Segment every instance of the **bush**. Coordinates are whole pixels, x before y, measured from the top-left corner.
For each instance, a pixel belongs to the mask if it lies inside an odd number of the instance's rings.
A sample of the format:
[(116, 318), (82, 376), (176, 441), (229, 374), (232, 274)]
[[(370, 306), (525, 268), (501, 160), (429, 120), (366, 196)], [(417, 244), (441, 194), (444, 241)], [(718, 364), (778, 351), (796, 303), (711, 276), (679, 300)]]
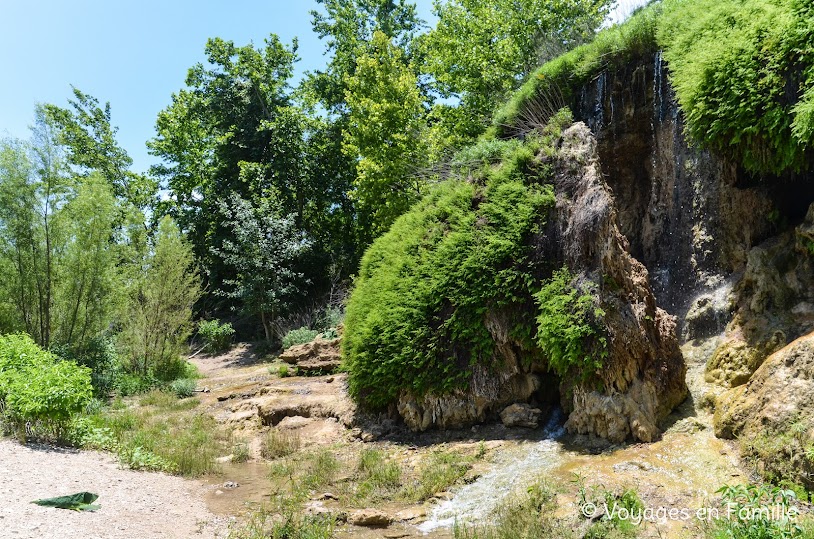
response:
[(261, 444), (261, 456), (266, 459), (272, 460), (290, 455), (298, 451), (301, 445), (299, 434), (291, 431), (271, 429), (267, 433)]
[(301, 328), (289, 331), (282, 339), (282, 348), (286, 349), (296, 345), (311, 342), (319, 335), (319, 332), (302, 326)]
[(21, 435), (25, 426), (38, 435), (62, 439), (71, 417), (81, 412), (93, 397), (90, 370), (69, 361), (63, 361), (36, 345), (29, 336), (21, 334), (13, 334), (0, 337), (0, 403), (5, 422), (10, 423)]
[(604, 313), (596, 304), (596, 300), (593, 294), (581, 291), (582, 287), (574, 285), (574, 278), (566, 267), (554, 273), (535, 296), (539, 309), (537, 320), (537, 343), (547, 356), (550, 368), (562, 377), (571, 372), (577, 372), (585, 378), (603, 366), (601, 360), (607, 356), (606, 339), (597, 328)]
[(52, 348), (53, 352), (60, 357), (91, 369), (92, 384), (96, 395), (103, 398), (119, 387), (120, 379), (124, 373), (119, 355), (111, 338), (104, 336), (100, 336), (92, 339), (85, 345), (79, 348), (64, 345)]
[(204, 349), (210, 353), (221, 353), (229, 350), (235, 331), (230, 323), (221, 323), (217, 320), (202, 321), (198, 323), (198, 332), (204, 343)]
[(186, 398), (190, 397), (194, 394), (197, 384), (194, 379), (185, 378), (181, 379), (177, 379), (170, 384), (170, 390), (179, 398)]

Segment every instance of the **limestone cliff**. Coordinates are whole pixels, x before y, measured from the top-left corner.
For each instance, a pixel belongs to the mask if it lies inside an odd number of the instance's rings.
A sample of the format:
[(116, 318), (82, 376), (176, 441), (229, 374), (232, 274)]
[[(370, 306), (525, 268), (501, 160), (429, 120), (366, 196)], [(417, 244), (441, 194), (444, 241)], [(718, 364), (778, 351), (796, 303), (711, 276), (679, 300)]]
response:
[[(646, 268), (630, 255), (628, 242), (619, 229), (613, 195), (602, 174), (595, 138), (584, 124), (580, 123), (565, 131), (555, 157), (548, 160), (554, 169), (556, 206), (546, 228), (535, 240), (534, 248), (543, 259), (561, 261), (577, 276), (576, 281), (599, 283), (599, 302), (606, 315), (603, 322), (608, 338), (608, 355), (596, 377), (564, 380), (560, 385), (560, 402), (569, 415), (566, 426), (572, 432), (595, 435), (616, 442), (629, 438), (652, 442), (659, 434), (658, 422), (686, 397), (685, 367), (678, 345), (675, 319), (657, 306)], [(503, 358), (503, 367), (496, 373), (476, 372), (468, 389), (441, 396), (431, 394), (420, 397), (404, 392), (396, 408), (410, 427), (423, 431), (431, 426), (452, 427), (483, 420), (507, 404), (530, 400), (543, 388), (548, 390), (547, 400), (551, 400), (551, 388), (558, 380), (540, 363), (524, 367), (514, 351), (506, 326), (496, 313), (492, 313), (491, 331)]]

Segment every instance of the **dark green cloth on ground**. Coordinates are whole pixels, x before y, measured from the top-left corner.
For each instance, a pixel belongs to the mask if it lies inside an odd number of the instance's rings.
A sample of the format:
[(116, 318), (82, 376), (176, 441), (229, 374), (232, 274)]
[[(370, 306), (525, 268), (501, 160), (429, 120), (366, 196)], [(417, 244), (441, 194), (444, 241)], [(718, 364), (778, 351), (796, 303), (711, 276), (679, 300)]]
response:
[(87, 492), (81, 492), (72, 495), (36, 500), (31, 503), (47, 507), (52, 507), (64, 509), (68, 509), (78, 511), (94, 511), (100, 508), (98, 505), (90, 505), (98, 499), (98, 495)]

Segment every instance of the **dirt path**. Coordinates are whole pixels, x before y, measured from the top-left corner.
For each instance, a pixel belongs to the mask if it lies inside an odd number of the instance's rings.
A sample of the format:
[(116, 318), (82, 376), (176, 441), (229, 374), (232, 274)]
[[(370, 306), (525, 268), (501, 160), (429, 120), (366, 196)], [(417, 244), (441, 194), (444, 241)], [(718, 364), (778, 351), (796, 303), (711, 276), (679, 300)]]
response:
[[(35, 445), (24, 446), (12, 441), (0, 440), (0, 536), (11, 539), (41, 539), (74, 537), (88, 539), (216, 538), (225, 536), (226, 521), (208, 511), (203, 500), (205, 487), (200, 483), (162, 474), (139, 472), (121, 469), (112, 456), (96, 452), (67, 450)], [(79, 512), (36, 506), (30, 500), (70, 494), (86, 490), (98, 494), (101, 509), (96, 512)]]

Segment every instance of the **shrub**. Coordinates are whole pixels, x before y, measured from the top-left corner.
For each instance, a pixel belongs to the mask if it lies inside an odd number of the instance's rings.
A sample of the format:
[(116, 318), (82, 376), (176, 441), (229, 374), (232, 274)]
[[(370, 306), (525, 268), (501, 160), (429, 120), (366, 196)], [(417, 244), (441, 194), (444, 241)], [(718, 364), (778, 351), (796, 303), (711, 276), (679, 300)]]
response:
[(82, 347), (58, 346), (52, 348), (53, 352), (60, 357), (91, 369), (92, 384), (96, 395), (102, 397), (117, 389), (121, 378), (124, 373), (119, 355), (111, 338), (104, 336), (99, 336), (92, 339)]
[(69, 361), (62, 361), (52, 354), (39, 348), (28, 335), (15, 334), (0, 337), (0, 402), (5, 420), (15, 426), (21, 435), (24, 426), (35, 426), (34, 433), (62, 439), (71, 417), (81, 412), (93, 397), (90, 370)]
[(595, 296), (588, 292), (582, 292), (580, 286), (574, 286), (574, 278), (566, 267), (554, 273), (535, 296), (539, 309), (537, 320), (537, 343), (547, 356), (549, 367), (561, 377), (574, 370), (584, 377), (589, 376), (601, 367), (601, 360), (607, 356), (606, 339), (597, 328), (604, 313), (596, 304)]
[(194, 393), (197, 385), (194, 379), (185, 378), (181, 379), (177, 379), (170, 384), (170, 390), (179, 398), (186, 398), (191, 397)]
[(207, 321), (201, 320), (198, 325), (198, 333), (201, 337), (204, 343), (204, 349), (210, 353), (221, 353), (229, 350), (235, 331), (230, 322), (222, 323), (218, 320), (211, 320)]
[(282, 348), (286, 349), (299, 344), (304, 344), (312, 341), (317, 338), (320, 332), (302, 326), (301, 328), (292, 330), (286, 333), (282, 340)]

